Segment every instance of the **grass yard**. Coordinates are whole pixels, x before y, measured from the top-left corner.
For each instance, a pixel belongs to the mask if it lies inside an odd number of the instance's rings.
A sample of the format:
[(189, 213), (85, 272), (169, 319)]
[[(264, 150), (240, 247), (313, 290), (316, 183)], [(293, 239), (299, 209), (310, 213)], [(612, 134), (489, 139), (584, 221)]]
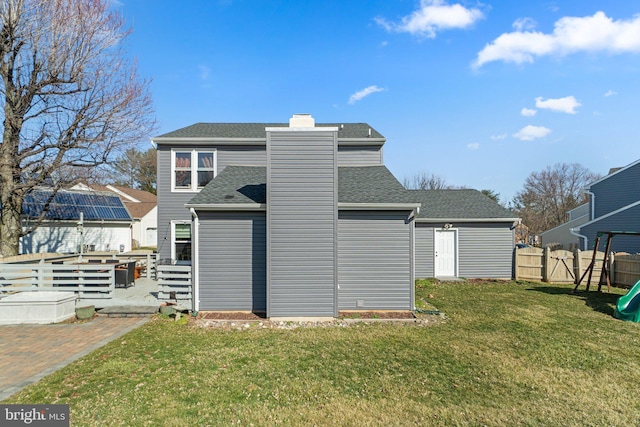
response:
[(616, 320), (612, 317), (614, 303), (623, 290), (599, 294), (593, 291), (571, 294), (572, 286), (531, 283), (443, 283), (419, 280), (416, 294), (419, 307), (426, 301), (446, 313), (446, 321), (427, 327), (388, 325), (362, 325), (345, 328), (251, 329), (240, 331), (195, 328), (159, 318), (11, 397), (6, 403), (70, 403), (72, 425), (130, 426), (277, 425), (298, 425), (365, 426), (369, 425), (610, 426), (640, 425), (640, 325)]

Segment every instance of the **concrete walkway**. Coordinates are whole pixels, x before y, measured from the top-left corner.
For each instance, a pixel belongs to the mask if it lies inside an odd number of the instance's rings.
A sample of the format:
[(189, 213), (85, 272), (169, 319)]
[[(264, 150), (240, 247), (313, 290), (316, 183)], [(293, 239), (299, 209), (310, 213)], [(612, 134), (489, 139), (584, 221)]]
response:
[(0, 326), (0, 402), (27, 386), (36, 382), (59, 369), (99, 348), (147, 322), (149, 318), (118, 318), (96, 317), (85, 323), (77, 323), (42, 325), (16, 325)]

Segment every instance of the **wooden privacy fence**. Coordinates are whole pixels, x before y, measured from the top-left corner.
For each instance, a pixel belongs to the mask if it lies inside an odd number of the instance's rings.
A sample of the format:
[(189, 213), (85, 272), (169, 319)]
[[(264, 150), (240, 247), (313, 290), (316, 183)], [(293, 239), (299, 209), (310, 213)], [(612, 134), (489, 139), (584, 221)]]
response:
[(156, 267), (157, 271), (158, 289), (158, 300), (173, 300), (185, 302), (190, 302), (192, 298), (192, 277), (191, 273), (192, 269), (190, 265), (162, 265), (158, 264)]
[(612, 255), (611, 257), (613, 266), (612, 273), (613, 280), (615, 284), (627, 286), (633, 286), (640, 278), (640, 254), (630, 254), (621, 252)]
[(76, 293), (80, 299), (112, 298), (115, 287), (114, 282), (114, 266), (101, 264), (50, 264), (40, 263), (38, 264), (0, 264), (0, 293), (4, 293), (20, 291), (71, 291)]
[[(593, 257), (593, 251), (577, 251), (543, 249), (534, 247), (516, 248), (514, 254), (514, 276), (516, 280), (524, 279), (529, 280), (562, 283), (576, 283), (584, 273), (588, 267)], [(598, 251), (596, 255), (596, 261), (593, 272), (593, 279), (599, 280), (602, 268), (602, 262), (604, 258), (604, 252)]]

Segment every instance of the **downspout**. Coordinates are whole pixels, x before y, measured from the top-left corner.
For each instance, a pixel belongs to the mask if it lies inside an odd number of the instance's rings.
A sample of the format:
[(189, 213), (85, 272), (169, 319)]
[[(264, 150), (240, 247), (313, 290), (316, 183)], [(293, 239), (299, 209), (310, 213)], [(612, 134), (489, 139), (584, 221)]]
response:
[(590, 208), (590, 217), (589, 219), (590, 221), (595, 219), (595, 194), (589, 190), (584, 191), (590, 196), (589, 200)]
[(579, 238), (583, 239), (583, 249), (581, 249), (585, 251), (587, 250), (588, 240), (587, 236), (580, 234), (575, 231), (577, 229), (575, 228), (570, 228), (569, 230), (571, 234)]
[(192, 300), (192, 310), (195, 315), (199, 310), (199, 268), (198, 264), (199, 258), (199, 218), (194, 208), (190, 208), (190, 212), (192, 216), (193, 220), (192, 249), (192, 287), (193, 291)]

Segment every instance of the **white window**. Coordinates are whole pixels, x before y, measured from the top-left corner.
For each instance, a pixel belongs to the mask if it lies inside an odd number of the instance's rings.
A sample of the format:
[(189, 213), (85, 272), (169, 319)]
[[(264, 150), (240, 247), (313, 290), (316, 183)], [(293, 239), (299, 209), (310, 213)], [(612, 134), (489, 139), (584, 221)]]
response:
[(186, 151), (172, 151), (172, 191), (196, 191), (202, 188), (215, 177), (217, 160), (216, 151), (184, 150)]
[(191, 246), (192, 242), (191, 235), (191, 222), (172, 222), (172, 252), (171, 257), (176, 264), (191, 264)]

